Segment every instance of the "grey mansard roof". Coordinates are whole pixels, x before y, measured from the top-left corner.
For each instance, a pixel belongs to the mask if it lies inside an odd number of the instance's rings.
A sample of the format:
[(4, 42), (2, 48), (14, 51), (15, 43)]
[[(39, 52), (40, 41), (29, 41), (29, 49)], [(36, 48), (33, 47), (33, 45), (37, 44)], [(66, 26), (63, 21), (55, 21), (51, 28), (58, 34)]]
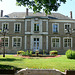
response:
[[(33, 12), (29, 12), (28, 15), (28, 17), (47, 17), (50, 19), (71, 19), (69, 17), (59, 13), (53, 13), (50, 15), (48, 15), (46, 16), (45, 13), (40, 13), (42, 12), (34, 14)], [(23, 18), (27, 17), (25, 12), (14, 12), (5, 16), (8, 16), (6, 17), (13, 18)]]

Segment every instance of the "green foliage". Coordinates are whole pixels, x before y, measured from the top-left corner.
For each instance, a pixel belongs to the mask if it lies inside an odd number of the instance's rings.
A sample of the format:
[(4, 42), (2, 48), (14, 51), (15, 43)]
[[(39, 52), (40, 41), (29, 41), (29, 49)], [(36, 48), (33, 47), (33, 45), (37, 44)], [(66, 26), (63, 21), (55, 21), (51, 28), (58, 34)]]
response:
[(55, 55), (55, 57), (58, 53), (58, 51), (54, 50), (52, 51), (50, 51), (50, 55)]
[(38, 49), (37, 51), (36, 49), (35, 54), (39, 53)]
[(69, 50), (66, 51), (66, 54), (67, 58), (71, 59), (75, 59), (75, 51), (69, 49)]
[(43, 54), (45, 54), (45, 51), (43, 49)]
[(22, 51), (17, 51), (17, 55), (23, 55), (21, 54), (25, 51), (20, 50)]
[(33, 55), (32, 54), (32, 51), (30, 51), (29, 56)]
[(22, 56), (29, 55), (29, 54), (28, 50), (24, 52), (23, 51)]
[(34, 13), (42, 11), (40, 10), (43, 9), (44, 10), (46, 14), (50, 14), (52, 10), (53, 11), (57, 11), (59, 7), (61, 4), (61, 2), (64, 3), (67, 1), (65, 0), (16, 0), (17, 3), (16, 4), (20, 6), (23, 5), (23, 6), (27, 6), (31, 9), (33, 9)]
[(24, 52), (23, 51), (22, 56), (30, 55), (29, 56), (33, 55), (32, 54), (32, 51), (29, 52), (28, 50)]

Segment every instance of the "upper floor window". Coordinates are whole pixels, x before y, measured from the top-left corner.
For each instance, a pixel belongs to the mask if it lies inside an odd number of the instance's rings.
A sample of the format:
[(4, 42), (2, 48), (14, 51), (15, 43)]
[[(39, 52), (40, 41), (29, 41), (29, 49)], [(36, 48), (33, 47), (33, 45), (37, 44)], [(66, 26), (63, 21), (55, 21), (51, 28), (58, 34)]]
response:
[(35, 24), (34, 25), (34, 31), (39, 31), (39, 24), (37, 23)]
[(21, 43), (22, 39), (21, 37), (13, 37), (13, 47), (21, 47)]
[(64, 26), (64, 30), (67, 30), (65, 31), (69, 32), (71, 28), (71, 24), (65, 24)]
[(4, 32), (4, 29), (9, 29), (9, 24), (7, 23), (3, 23), (2, 25), (2, 29)]
[(21, 24), (19, 23), (15, 23), (14, 30), (16, 32), (20, 32), (21, 30)]
[(53, 31), (51, 32), (56, 33), (60, 32), (59, 31), (59, 25), (57, 23), (53, 23)]
[(52, 47), (60, 47), (60, 38), (58, 36), (57, 38), (53, 37), (51, 39)]
[(69, 38), (64, 38), (63, 43), (64, 45), (62, 46), (67, 47), (72, 47), (72, 38), (67, 37)]

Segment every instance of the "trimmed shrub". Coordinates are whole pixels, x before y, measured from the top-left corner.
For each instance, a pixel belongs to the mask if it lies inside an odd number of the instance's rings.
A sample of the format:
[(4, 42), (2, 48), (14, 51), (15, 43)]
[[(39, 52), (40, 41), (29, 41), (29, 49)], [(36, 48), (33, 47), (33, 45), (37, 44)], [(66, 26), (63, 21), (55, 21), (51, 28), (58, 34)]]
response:
[(67, 58), (71, 59), (75, 59), (75, 51), (69, 49), (69, 50), (66, 51), (66, 54)]
[(66, 51), (66, 55), (68, 59), (69, 57), (71, 60), (72, 56), (72, 49), (71, 51), (70, 49)]
[(22, 56), (29, 55), (28, 49), (27, 51), (22, 53)]
[(24, 54), (24, 51), (20, 50), (22, 51), (17, 51), (17, 55), (22, 55), (23, 52)]
[(29, 56), (32, 56), (32, 51), (30, 51)]
[(58, 53), (58, 51), (54, 50), (52, 51), (50, 51), (50, 55), (52, 55), (56, 56)]

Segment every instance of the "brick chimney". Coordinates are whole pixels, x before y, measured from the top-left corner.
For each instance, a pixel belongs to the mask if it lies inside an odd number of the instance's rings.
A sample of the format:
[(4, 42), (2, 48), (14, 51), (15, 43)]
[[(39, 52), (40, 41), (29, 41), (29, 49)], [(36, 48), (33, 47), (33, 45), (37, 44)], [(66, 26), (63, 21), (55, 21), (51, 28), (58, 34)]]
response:
[(1, 10), (1, 17), (3, 17), (3, 10)]
[(70, 17), (72, 20), (72, 11), (70, 11)]
[(26, 16), (28, 16), (28, 8), (26, 8)]

